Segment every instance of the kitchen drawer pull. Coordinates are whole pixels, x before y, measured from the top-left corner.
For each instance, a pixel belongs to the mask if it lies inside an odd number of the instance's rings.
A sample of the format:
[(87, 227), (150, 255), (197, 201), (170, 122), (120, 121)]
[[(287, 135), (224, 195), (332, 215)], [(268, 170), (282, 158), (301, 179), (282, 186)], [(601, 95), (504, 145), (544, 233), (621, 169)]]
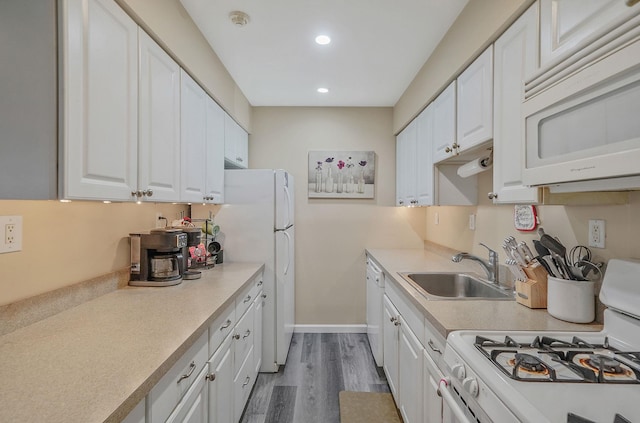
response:
[(250, 381), (250, 378), (251, 377), (247, 376), (244, 383), (242, 384), (242, 388), (243, 388), (248, 385)]
[(240, 335), (236, 333), (237, 334), (234, 334), (232, 338), (236, 340), (239, 340), (240, 339)]
[(208, 375), (204, 378), (207, 380), (212, 382), (215, 381), (216, 377), (216, 374), (214, 373), (212, 373)]
[(263, 281), (261, 279), (257, 284), (258, 287), (263, 285)]
[(391, 317), (390, 320), (390, 322), (395, 323), (397, 320), (397, 318), (395, 317)]
[(182, 375), (177, 382), (178, 383), (179, 383), (183, 380), (189, 378), (195, 370), (197, 366), (196, 367), (195, 361), (192, 361), (189, 366), (189, 370), (187, 373)]
[(245, 339), (250, 336), (251, 332), (250, 330), (247, 330), (243, 336), (243, 339)]
[(233, 322), (229, 319), (227, 319), (227, 320), (220, 328), (220, 330), (223, 330), (229, 327), (232, 323)]
[(267, 297), (267, 294), (263, 294), (262, 297), (264, 299), (268, 298)]
[(438, 348), (435, 346), (434, 342), (430, 339), (429, 338), (428, 345), (432, 350), (433, 351), (439, 353), (437, 354), (442, 354), (442, 351)]
[(247, 302), (251, 301), (251, 297), (252, 299), (251, 295), (249, 295), (244, 299), (243, 303), (247, 303)]
[(488, 194), (488, 198), (492, 200), (496, 198), (498, 198), (498, 194), (493, 192), (489, 192)]

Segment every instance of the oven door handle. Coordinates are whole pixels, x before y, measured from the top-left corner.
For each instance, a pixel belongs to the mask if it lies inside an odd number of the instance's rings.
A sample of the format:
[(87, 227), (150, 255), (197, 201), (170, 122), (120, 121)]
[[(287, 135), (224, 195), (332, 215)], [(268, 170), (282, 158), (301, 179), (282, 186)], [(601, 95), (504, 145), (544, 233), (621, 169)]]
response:
[(449, 377), (444, 377), (439, 380), (437, 394), (443, 398), (443, 400), (454, 415), (459, 423), (472, 423), (464, 412), (464, 411), (456, 401), (452, 394), (450, 392), (448, 388), (451, 382)]

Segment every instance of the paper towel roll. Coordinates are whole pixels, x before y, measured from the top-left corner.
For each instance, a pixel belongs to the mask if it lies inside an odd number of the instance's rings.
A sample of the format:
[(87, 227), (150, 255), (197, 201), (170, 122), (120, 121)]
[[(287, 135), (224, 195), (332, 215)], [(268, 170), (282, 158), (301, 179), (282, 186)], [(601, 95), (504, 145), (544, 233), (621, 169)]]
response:
[(458, 168), (457, 173), (459, 176), (465, 178), (476, 174), (486, 170), (492, 167), (492, 162), (489, 157), (483, 157), (474, 160), (463, 165)]

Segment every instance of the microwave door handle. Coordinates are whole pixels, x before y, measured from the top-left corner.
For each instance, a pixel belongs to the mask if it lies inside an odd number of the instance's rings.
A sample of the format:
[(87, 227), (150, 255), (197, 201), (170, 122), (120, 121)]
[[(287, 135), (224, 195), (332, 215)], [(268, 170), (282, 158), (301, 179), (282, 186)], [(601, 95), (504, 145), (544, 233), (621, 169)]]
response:
[(285, 231), (281, 232), (284, 234), (287, 240), (287, 246), (286, 251), (287, 259), (287, 263), (284, 269), (284, 275), (287, 275), (290, 267), (291, 262), (290, 249), (291, 238), (290, 234)]
[(466, 415), (460, 406), (449, 391), (448, 386), (451, 382), (449, 377), (445, 377), (440, 379), (437, 392), (443, 399), (443, 401), (446, 405), (452, 412), (459, 423), (472, 423)]

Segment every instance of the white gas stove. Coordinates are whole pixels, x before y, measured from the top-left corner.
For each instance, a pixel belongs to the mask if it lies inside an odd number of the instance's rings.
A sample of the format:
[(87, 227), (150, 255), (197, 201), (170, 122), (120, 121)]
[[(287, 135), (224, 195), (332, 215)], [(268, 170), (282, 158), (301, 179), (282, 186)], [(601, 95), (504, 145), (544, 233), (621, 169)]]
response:
[(445, 420), (456, 422), (590, 423), (640, 423), (640, 260), (610, 260), (599, 298), (609, 308), (605, 311), (603, 332), (458, 331), (449, 335), (444, 355), (447, 376), (440, 383), (440, 389), (445, 401)]

